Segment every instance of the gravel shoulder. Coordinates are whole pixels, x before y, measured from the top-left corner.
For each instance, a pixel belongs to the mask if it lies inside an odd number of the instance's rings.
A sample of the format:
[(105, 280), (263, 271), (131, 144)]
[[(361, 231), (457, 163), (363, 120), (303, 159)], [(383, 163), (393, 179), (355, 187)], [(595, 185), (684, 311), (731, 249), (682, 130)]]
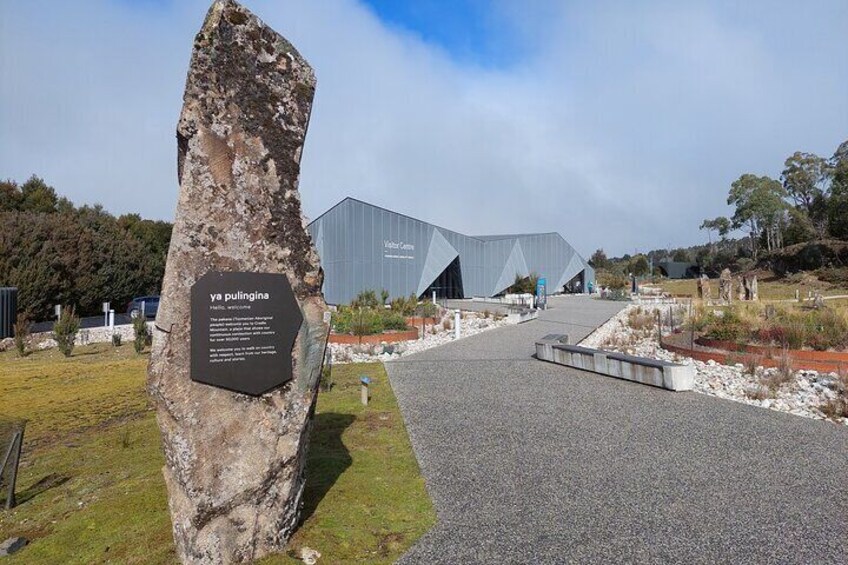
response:
[(848, 431), (840, 426), (761, 409), (695, 393), (676, 393), (532, 360), (532, 341), (548, 333), (570, 333), (577, 342), (624, 306), (583, 298), (562, 298), (539, 320), (491, 331), (385, 364), (438, 515), (438, 524), (401, 559), (402, 563), (651, 562), (740, 562), (841, 563), (848, 559), (848, 469), (843, 462), (848, 449)]

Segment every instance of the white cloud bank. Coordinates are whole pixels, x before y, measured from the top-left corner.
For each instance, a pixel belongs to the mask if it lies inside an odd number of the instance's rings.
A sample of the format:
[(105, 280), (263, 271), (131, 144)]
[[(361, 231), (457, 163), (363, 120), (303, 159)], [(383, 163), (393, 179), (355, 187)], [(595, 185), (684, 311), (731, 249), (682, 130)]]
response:
[[(347, 194), (466, 233), (560, 231), (585, 255), (602, 246), (614, 254), (701, 241), (697, 228), (703, 218), (728, 212), (723, 204), (730, 183), (745, 171), (778, 176), (784, 158), (797, 149), (829, 155), (848, 134), (848, 4), (840, 0), (816, 2), (640, 3), (497, 2), (493, 8), (513, 26), (527, 55), (508, 68), (490, 69), (457, 62), (446, 51), (381, 22), (355, 0), (246, 1), (247, 6), (294, 43), (315, 68), (319, 83), (303, 164), (301, 187), (307, 213), (313, 218)], [(177, 196), (175, 127), (193, 38), (205, 14), (207, 2), (184, 1), (155, 5), (101, 0), (83, 3), (33, 1), (0, 3), (0, 176), (22, 179), (36, 172), (76, 202), (99, 202), (114, 212), (137, 211), (148, 217), (171, 219)]]

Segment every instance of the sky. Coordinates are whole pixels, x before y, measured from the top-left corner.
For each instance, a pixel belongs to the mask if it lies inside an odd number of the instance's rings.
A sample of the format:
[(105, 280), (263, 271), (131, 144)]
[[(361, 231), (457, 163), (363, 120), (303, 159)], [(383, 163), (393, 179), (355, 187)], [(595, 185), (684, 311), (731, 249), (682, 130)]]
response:
[[(699, 1), (429, 0), (245, 0), (245, 5), (293, 43), (315, 69), (318, 85), (303, 157), (300, 188), (306, 214), (313, 219), (347, 195), (468, 234), (558, 231), (586, 257), (599, 247), (611, 255), (704, 243), (707, 234), (697, 229), (703, 219), (732, 213), (725, 203), (731, 182), (747, 171), (779, 178), (784, 159), (798, 149), (829, 157), (848, 136), (848, 5), (844, 0), (778, 1)], [(148, 218), (172, 220), (178, 192), (175, 131), (193, 39), (208, 9), (208, 0), (94, 0), (86, 1), (0, 1), (0, 177), (22, 181), (36, 173), (77, 204), (100, 204), (113, 213), (137, 212)]]

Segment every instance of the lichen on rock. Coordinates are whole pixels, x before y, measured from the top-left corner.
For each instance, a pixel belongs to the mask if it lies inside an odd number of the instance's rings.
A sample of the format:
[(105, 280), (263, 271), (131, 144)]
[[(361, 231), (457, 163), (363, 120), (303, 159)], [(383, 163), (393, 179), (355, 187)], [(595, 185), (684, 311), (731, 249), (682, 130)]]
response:
[[(321, 292), (322, 274), (315, 249), (305, 228), (298, 189), (299, 166), (316, 83), (312, 69), (292, 45), (234, 0), (214, 1), (195, 41), (177, 133), (180, 192), (151, 355), (148, 387), (156, 405), (166, 458), (165, 475), (178, 555), (183, 562), (221, 563), (250, 561), (283, 548), (296, 525), (302, 492), (305, 451), (328, 329), (322, 318), (326, 307)], [(286, 274), (304, 318), (292, 352), (292, 381), (257, 399), (192, 381), (189, 374), (190, 328), (190, 293), (192, 285), (209, 271), (235, 271)]]

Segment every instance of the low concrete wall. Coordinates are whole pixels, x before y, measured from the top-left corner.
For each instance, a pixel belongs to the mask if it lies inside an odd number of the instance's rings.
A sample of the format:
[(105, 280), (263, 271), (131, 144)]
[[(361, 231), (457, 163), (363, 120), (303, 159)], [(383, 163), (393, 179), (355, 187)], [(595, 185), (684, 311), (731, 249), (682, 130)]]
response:
[(536, 355), (538, 359), (622, 379), (677, 391), (692, 390), (694, 383), (694, 367), (681, 365), (658, 360), (637, 357), (561, 343), (564, 336), (547, 336), (536, 343)]

